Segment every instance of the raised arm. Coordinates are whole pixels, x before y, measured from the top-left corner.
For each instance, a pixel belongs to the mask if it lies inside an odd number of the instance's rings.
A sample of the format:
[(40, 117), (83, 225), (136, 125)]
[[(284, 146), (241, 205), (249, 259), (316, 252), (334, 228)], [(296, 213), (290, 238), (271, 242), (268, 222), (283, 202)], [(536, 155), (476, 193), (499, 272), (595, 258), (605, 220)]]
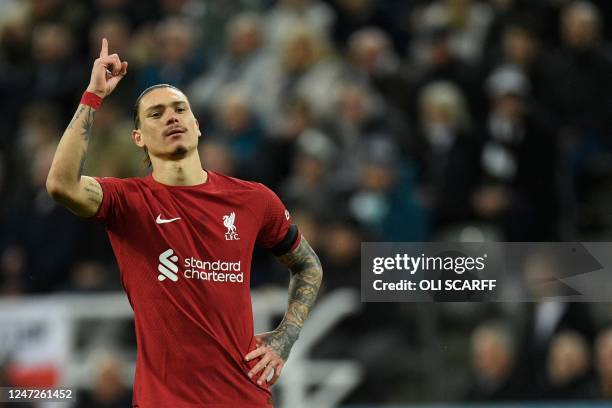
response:
[(281, 371), (293, 345), (297, 339), (302, 328), (316, 299), (322, 279), (323, 274), (321, 264), (317, 256), (303, 235), (297, 248), (290, 253), (278, 257), (279, 261), (288, 267), (291, 272), (288, 307), (283, 319), (274, 331), (255, 336), (259, 347), (246, 356), (247, 361), (257, 357), (262, 357), (249, 373), (250, 378), (262, 370), (263, 372), (258, 380), (260, 384), (268, 378), (274, 368), (274, 375), (268, 384), (273, 384), (279, 378)]
[[(46, 185), (48, 193), (57, 201), (79, 216), (88, 217), (95, 215), (102, 201), (102, 190), (98, 182), (92, 177), (82, 176), (82, 173), (96, 110), (89, 101), (84, 97), (77, 109), (70, 123), (67, 127), (59, 143), (47, 178)], [(84, 95), (93, 94), (100, 98), (104, 98), (111, 93), (127, 71), (127, 62), (121, 62), (117, 54), (108, 55), (108, 45), (107, 40), (103, 39), (99, 58), (95, 60), (92, 70), (90, 82)]]

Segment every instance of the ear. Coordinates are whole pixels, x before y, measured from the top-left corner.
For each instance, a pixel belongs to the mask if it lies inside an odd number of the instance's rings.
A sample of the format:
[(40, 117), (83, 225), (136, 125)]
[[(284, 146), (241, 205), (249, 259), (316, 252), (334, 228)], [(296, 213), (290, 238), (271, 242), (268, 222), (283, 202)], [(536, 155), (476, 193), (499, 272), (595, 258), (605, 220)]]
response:
[(198, 120), (196, 119), (195, 118), (197, 133), (198, 137), (201, 137), (202, 135), (202, 133), (200, 129)]
[(141, 132), (138, 130), (132, 130), (132, 138), (134, 142), (138, 147), (143, 148), (145, 145)]

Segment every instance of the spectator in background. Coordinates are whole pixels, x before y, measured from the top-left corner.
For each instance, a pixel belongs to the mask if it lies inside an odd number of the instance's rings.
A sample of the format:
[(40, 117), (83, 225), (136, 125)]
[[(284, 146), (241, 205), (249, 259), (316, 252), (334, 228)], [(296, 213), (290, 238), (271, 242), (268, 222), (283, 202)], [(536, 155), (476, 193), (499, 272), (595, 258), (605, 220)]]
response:
[(472, 197), (474, 211), (481, 220), (495, 224), (502, 230), (506, 241), (522, 241), (533, 240), (538, 241), (555, 240), (557, 236), (555, 229), (558, 221), (558, 205), (555, 181), (556, 161), (556, 144), (552, 135), (531, 113), (525, 103), (529, 90), (529, 84), (523, 74), (512, 67), (501, 67), (492, 74), (486, 83), (492, 106), (486, 126), (486, 136), (480, 158), (481, 173), (480, 182)]
[(411, 148), (411, 157), (419, 164), (418, 175), (419, 188), (425, 204), (432, 211), (432, 228), (437, 232), (472, 219), (472, 213), (470, 207), (470, 196), (477, 173), (477, 164), (479, 141), (470, 117), (466, 101), (458, 87), (451, 83), (439, 81), (430, 84), (422, 90), (418, 100), (420, 116), (418, 131), (410, 142)]
[[(474, 67), (457, 57), (450, 44), (451, 33), (446, 26), (433, 26), (416, 38), (413, 44), (414, 66), (411, 70), (411, 83), (412, 99), (417, 99), (425, 87), (433, 82), (444, 81), (451, 82), (460, 89), (467, 103), (467, 110), (471, 115), (478, 119), (483, 104), (481, 99), (477, 77), (477, 71)], [(413, 112), (413, 118), (418, 116), (417, 112)]]
[(331, 54), (330, 46), (326, 39), (305, 26), (294, 26), (288, 35), (282, 47), (279, 65), (270, 77), (267, 83), (260, 85), (264, 88), (268, 86), (272, 87), (275, 96), (266, 111), (277, 115), (283, 105), (297, 99), (305, 100), (309, 104), (316, 119), (328, 118), (333, 115), (334, 99), (330, 97), (336, 88), (336, 84), (340, 78), (341, 74), (340, 64)]
[(339, 205), (333, 198), (333, 186), (328, 173), (336, 157), (336, 148), (326, 135), (317, 130), (310, 129), (304, 131), (297, 140), (297, 151), (293, 161), (292, 171), (280, 187), (280, 195), (287, 202), (287, 206), (301, 208), (319, 216), (327, 215)]
[(597, 328), (588, 304), (576, 302), (563, 302), (555, 299), (574, 293), (560, 279), (568, 274), (566, 268), (572, 263), (561, 258), (558, 253), (545, 251), (545, 247), (540, 246), (524, 260), (523, 271), (527, 293), (532, 302), (522, 304), (523, 308), (518, 334), (521, 341), (519, 345), (519, 359), (517, 367), (527, 393), (523, 396), (527, 399), (544, 399), (548, 397), (548, 392), (551, 388), (550, 378), (548, 370), (549, 354), (551, 347), (558, 334), (568, 331), (580, 334), (588, 344), (592, 342)]
[(546, 42), (550, 34), (555, 38), (555, 33), (549, 33), (552, 27), (549, 27), (547, 11), (555, 6), (549, 3), (534, 2), (527, 0), (492, 0), (490, 2), (494, 15), (492, 22), (488, 25), (487, 36), (484, 46), (483, 53), (484, 58), (482, 62), (486, 64), (496, 61), (501, 53), (504, 33), (509, 27), (514, 27), (519, 26), (528, 27), (533, 34)]
[(513, 24), (508, 26), (503, 30), (502, 41), (502, 53), (501, 57), (497, 62), (501, 65), (510, 65), (520, 70), (526, 77), (530, 86), (530, 100), (536, 103), (538, 109), (546, 108), (549, 115), (553, 114), (549, 111), (548, 91), (551, 87), (548, 59), (542, 52), (540, 42), (534, 29), (526, 24)]
[[(21, 129), (17, 132), (18, 142), (11, 158), (14, 168), (20, 170), (12, 172), (10, 191), (2, 197), (4, 206), (0, 221), (0, 253), (3, 259), (2, 266), (9, 292), (35, 292), (48, 291), (65, 281), (70, 263), (76, 253), (76, 247), (81, 229), (78, 222), (74, 222), (70, 214), (45, 197), (45, 172), (49, 169), (61, 120), (60, 112), (55, 106), (42, 102), (29, 104), (22, 112)], [(66, 235), (64, 239), (48, 239), (58, 231), (58, 225), (62, 225), (61, 229)]]
[(361, 242), (365, 237), (356, 220), (350, 218), (344, 217), (331, 217), (321, 228), (321, 258), (326, 266), (326, 279), (322, 289), (326, 292), (331, 292), (340, 288), (351, 287), (357, 289), (360, 287), (360, 260)]
[(369, 143), (375, 140), (383, 140), (393, 146), (393, 150), (399, 150), (396, 142), (400, 137), (399, 132), (395, 132), (389, 119), (384, 101), (369, 88), (363, 85), (345, 83), (338, 87), (336, 103), (337, 114), (328, 126), (329, 132), (339, 149), (339, 153), (333, 176), (337, 191), (344, 193), (354, 188), (359, 181), (362, 163), (369, 157)]
[(334, 9), (336, 17), (334, 21), (332, 36), (337, 47), (341, 49), (350, 48), (350, 39), (355, 33), (364, 29), (384, 30), (386, 35), (390, 36), (392, 44), (403, 56), (406, 51), (406, 46), (409, 35), (406, 22), (409, 18), (408, 11), (412, 5), (402, 4), (407, 2), (383, 2), (372, 0), (338, 0), (330, 3)]
[(506, 401), (519, 400), (521, 393), (520, 385), (514, 373), (516, 361), (516, 350), (515, 341), (509, 327), (503, 323), (497, 322), (485, 322), (478, 326), (474, 331), (471, 337), (471, 356), (472, 368), (474, 375), (472, 384), (467, 388), (464, 399), (471, 402), (496, 401)]
[(4, 200), (6, 204), (10, 203), (15, 206), (15, 199), (23, 199), (23, 197), (18, 197), (22, 194), (29, 184), (28, 180), (29, 168), (22, 164), (28, 162), (40, 150), (54, 144), (60, 129), (62, 119), (61, 110), (50, 102), (46, 101), (33, 102), (23, 108), (21, 112), (21, 118), (20, 129), (16, 132), (17, 136), (15, 145), (12, 157), (9, 158), (12, 169), (12, 179), (8, 181), (9, 194), (6, 195)]
[(130, 27), (139, 27), (149, 22), (159, 20), (162, 16), (158, 2), (153, 2), (141, 1), (137, 2), (126, 0), (94, 0), (92, 7), (92, 15), (96, 16), (111, 15), (121, 15), (127, 19)]
[(599, 11), (592, 3), (585, 1), (576, 1), (568, 4), (563, 10), (560, 23), (563, 45), (553, 58), (555, 69), (550, 71), (555, 86), (550, 88), (550, 101), (555, 107), (565, 133), (570, 133), (573, 138), (594, 138), (604, 139), (610, 124), (608, 108), (612, 101), (612, 61), (602, 46), (601, 35), (603, 20)]
[(76, 399), (76, 408), (113, 408), (130, 406), (132, 402), (132, 395), (123, 378), (123, 368), (118, 356), (110, 353), (103, 355), (99, 355), (95, 362), (94, 374), (91, 389), (81, 390)]
[(89, 259), (76, 262), (71, 269), (70, 274), (70, 280), (64, 290), (70, 292), (89, 293), (115, 291), (120, 291), (121, 287), (116, 277), (115, 273), (109, 273), (109, 270), (100, 261)]
[(201, 13), (206, 13), (202, 9), (205, 7), (197, 1), (191, 0), (159, 0), (159, 6), (161, 7), (162, 13), (166, 16), (173, 16), (192, 17), (197, 16)]
[(248, 100), (246, 94), (240, 89), (226, 89), (217, 96), (214, 121), (207, 132), (207, 137), (213, 140), (223, 141), (230, 149), (234, 160), (235, 170), (238, 175), (249, 179), (258, 165), (254, 160), (259, 149), (266, 136), (264, 127)]
[(44, 100), (53, 101), (55, 105), (61, 109), (62, 118), (67, 120), (74, 100), (78, 99), (77, 91), (88, 79), (84, 75), (83, 63), (74, 53), (74, 39), (71, 33), (65, 26), (54, 23), (47, 23), (36, 27), (33, 31), (32, 38), (32, 55), (33, 65), (31, 91), (32, 97), (38, 100)]
[[(74, 216), (54, 202), (46, 193), (45, 181), (53, 158), (56, 144), (51, 143), (35, 151), (30, 157), (30, 171), (27, 187), (23, 193), (22, 200), (15, 203), (7, 212), (3, 228), (0, 232), (4, 246), (0, 251), (6, 250), (22, 252), (24, 256), (18, 261), (26, 266), (18, 268), (21, 272), (21, 285), (28, 292), (47, 292), (62, 285), (67, 280), (70, 263), (77, 257), (77, 245), (82, 227), (80, 222), (74, 220)], [(57, 231), (62, 231), (63, 239), (49, 239), (57, 235)]]
[[(23, 4), (22, 11), (33, 27), (39, 26), (46, 23), (55, 23), (63, 26), (74, 34), (85, 31), (87, 26), (86, 19), (89, 7), (87, 3), (83, 2), (68, 0), (40, 0), (36, 1), (19, 2)], [(76, 41), (80, 41), (77, 37)]]
[(0, 252), (0, 296), (13, 296), (22, 295), (27, 292), (26, 272), (27, 262), (26, 255), (24, 250), (20, 245), (8, 246), (3, 245), (2, 252)]
[(158, 83), (167, 83), (179, 87), (187, 87), (191, 82), (202, 70), (202, 59), (198, 57), (196, 40), (197, 38), (196, 29), (190, 21), (183, 18), (167, 18), (157, 23), (154, 33), (155, 40), (154, 59), (141, 69), (139, 87), (143, 89)]
[(394, 49), (388, 34), (380, 28), (367, 27), (355, 32), (348, 38), (348, 51), (352, 70), (348, 72), (346, 78), (354, 77), (359, 82), (376, 90), (392, 106), (403, 114), (408, 114), (410, 111), (409, 84), (407, 80), (401, 73), (400, 59)]
[(261, 180), (267, 185), (276, 186), (288, 175), (294, 161), (297, 149), (297, 141), (300, 135), (308, 129), (314, 129), (316, 126), (312, 111), (309, 105), (306, 101), (297, 99), (290, 102), (283, 106), (282, 111), (273, 124), (270, 133), (270, 137), (264, 142), (258, 160)]
[(597, 375), (598, 387), (597, 398), (608, 400), (612, 399), (612, 328), (608, 327), (600, 333), (598, 335), (595, 342), (595, 361), (594, 363)]
[(501, 43), (502, 43), (501, 64), (513, 64), (527, 74), (531, 66), (535, 61), (538, 55), (540, 45), (536, 36), (535, 32), (526, 25), (514, 24), (510, 24), (503, 28)]
[(450, 44), (453, 53), (468, 63), (473, 64), (479, 63), (481, 58), (487, 31), (493, 18), (493, 14), (489, 4), (473, 0), (437, 0), (426, 6), (419, 16), (420, 26), (425, 30), (435, 27), (446, 27), (451, 31)]
[(0, 26), (0, 100), (5, 102), (1, 104), (0, 115), (3, 125), (3, 130), (0, 134), (0, 148), (8, 152), (18, 140), (14, 137), (19, 127), (19, 123), (13, 119), (19, 117), (24, 106), (30, 103), (32, 96), (32, 88), (31, 33), (33, 28), (27, 18), (19, 13), (2, 15)]
[(609, 108), (612, 104), (612, 61), (601, 40), (603, 25), (603, 18), (599, 10), (591, 2), (577, 1), (568, 4), (562, 11), (560, 23), (563, 44), (552, 60), (556, 69), (550, 71), (554, 85), (549, 90), (550, 102), (559, 121), (560, 135), (563, 156), (563, 164), (569, 177), (566, 182), (569, 195), (572, 199), (568, 207), (580, 232), (587, 234), (600, 234), (605, 221), (609, 224), (608, 212), (612, 179), (612, 170), (608, 164), (612, 159), (612, 141), (609, 130), (612, 126)]
[(236, 175), (235, 158), (230, 147), (222, 141), (207, 139), (200, 143), (198, 149), (203, 162), (206, 163), (206, 169), (224, 174), (232, 177)]
[(591, 399), (594, 395), (593, 379), (590, 374), (591, 362), (589, 346), (582, 335), (576, 332), (569, 331), (559, 333), (551, 343), (548, 355), (548, 368), (549, 382), (551, 386), (547, 399), (559, 401), (582, 400), (586, 400)]
[(359, 170), (359, 183), (348, 199), (348, 210), (352, 217), (359, 221), (361, 228), (375, 240), (400, 242), (405, 241), (426, 241), (428, 236), (428, 215), (416, 196), (414, 180), (400, 161), (393, 145), (379, 139), (361, 142), (370, 154), (363, 158)]
[(333, 11), (326, 3), (318, 0), (280, 0), (270, 9), (265, 17), (266, 38), (266, 42), (270, 52), (274, 53), (282, 49), (285, 43), (294, 35), (294, 31), (296, 27), (302, 27), (316, 36), (328, 41), (330, 30), (335, 18)]
[[(265, 106), (266, 101), (273, 97), (268, 94), (269, 88), (260, 86), (271, 68), (272, 61), (263, 50), (264, 43), (261, 18), (255, 13), (242, 13), (233, 17), (228, 23), (226, 29), (226, 43), (224, 51), (209, 70), (196, 78), (191, 85), (188, 93), (191, 97), (193, 109), (197, 112), (210, 113), (219, 94), (224, 89), (229, 87), (240, 88), (245, 94), (249, 100), (253, 101), (255, 110), (261, 105)], [(258, 113), (265, 114), (265, 109), (261, 109)]]

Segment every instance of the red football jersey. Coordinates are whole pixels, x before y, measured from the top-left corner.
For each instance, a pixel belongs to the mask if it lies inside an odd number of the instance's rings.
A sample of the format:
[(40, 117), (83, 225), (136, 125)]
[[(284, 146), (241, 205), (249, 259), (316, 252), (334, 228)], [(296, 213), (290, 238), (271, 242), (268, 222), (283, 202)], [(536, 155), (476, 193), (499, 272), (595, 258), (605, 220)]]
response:
[(94, 218), (105, 225), (120, 269), (121, 281), (134, 312), (138, 348), (134, 387), (133, 406), (141, 408), (159, 407), (164, 408), (198, 407), (223, 408), (271, 407), (271, 394), (267, 384), (260, 386), (246, 374), (258, 361), (244, 362), (244, 356), (256, 348), (249, 283), (252, 254), (255, 245), (288, 252), (299, 244), (299, 235), (291, 224), (290, 215), (276, 195), (262, 184), (244, 181), (209, 171), (207, 182), (193, 186), (169, 186), (156, 182), (152, 177), (120, 179), (98, 178), (104, 194), (100, 209)]

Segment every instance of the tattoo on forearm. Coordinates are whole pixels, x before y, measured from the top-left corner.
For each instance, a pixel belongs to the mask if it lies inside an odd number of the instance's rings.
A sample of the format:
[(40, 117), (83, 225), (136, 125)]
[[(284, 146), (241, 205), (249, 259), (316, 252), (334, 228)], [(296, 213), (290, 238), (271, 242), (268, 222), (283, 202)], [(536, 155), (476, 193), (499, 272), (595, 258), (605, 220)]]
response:
[(85, 140), (89, 140), (91, 135), (91, 130), (93, 125), (93, 121), (95, 116), (96, 111), (91, 108), (92, 107), (87, 107), (88, 109), (87, 116), (84, 121), (82, 127), (82, 136)]
[(80, 178), (83, 172), (85, 162), (86, 154), (86, 150), (84, 149), (81, 154), (81, 159), (79, 169), (77, 176), (77, 179), (81, 180), (80, 179)]
[(84, 105), (80, 105), (77, 111), (73, 117), (67, 128), (68, 129), (72, 129), (75, 122), (79, 119), (81, 115), (87, 108), (88, 107)]
[(284, 319), (279, 326), (267, 340), (267, 344), (284, 360), (286, 361), (289, 355), (290, 350), (297, 339), (302, 328), (297, 326), (292, 322)]
[[(81, 126), (81, 135), (84, 141), (89, 141), (91, 135), (91, 131), (96, 111), (92, 108), (88, 106), (84, 105), (80, 105), (77, 111), (66, 129), (72, 129), (77, 121), (81, 119), (82, 115), (85, 114), (86, 116), (83, 120)], [(79, 180), (83, 172), (85, 161), (87, 149), (85, 148), (82, 152), (77, 177)]]
[(289, 254), (278, 257), (281, 262), (290, 268), (292, 274), (289, 286), (289, 303), (287, 312), (283, 320), (270, 339), (269, 345), (279, 353), (283, 359), (286, 359), (293, 344), (296, 340), (316, 299), (322, 279), (322, 268), (319, 259), (304, 237), (302, 236), (298, 248)]
[(91, 130), (96, 111), (89, 106), (84, 105), (80, 105), (77, 111), (73, 117), (67, 128), (68, 129), (73, 129), (74, 125), (81, 117), (84, 113), (87, 115), (82, 124), (82, 135), (84, 139), (88, 140), (91, 134)]

